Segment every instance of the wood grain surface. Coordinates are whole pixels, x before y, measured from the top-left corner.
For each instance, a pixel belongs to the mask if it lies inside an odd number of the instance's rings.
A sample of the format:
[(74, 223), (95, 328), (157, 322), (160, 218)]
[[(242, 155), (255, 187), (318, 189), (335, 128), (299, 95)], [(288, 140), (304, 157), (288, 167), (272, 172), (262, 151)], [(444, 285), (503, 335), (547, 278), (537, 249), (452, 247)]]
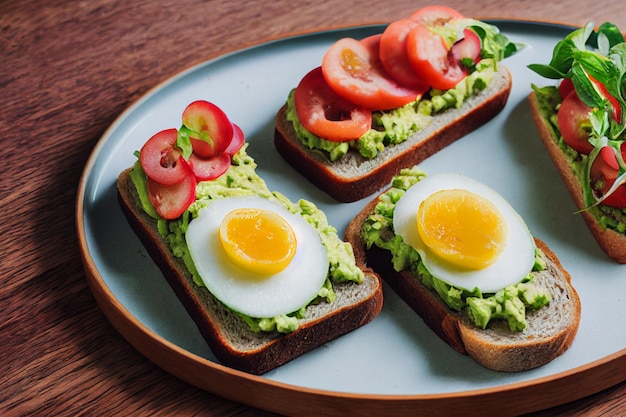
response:
[[(380, 3), (345, 0), (306, 1), (286, 0), (259, 0), (254, 2), (209, 0), (122, 1), (118, 0), (1, 0), (0, 5), (0, 173), (0, 212), (3, 216), (0, 255), (0, 415), (171, 415), (268, 416), (273, 414), (228, 401), (198, 389), (166, 373), (137, 352), (108, 323), (87, 286), (81, 263), (74, 222), (74, 208), (78, 183), (84, 164), (100, 136), (122, 111), (156, 85), (184, 69), (218, 55), (273, 38), (334, 27), (387, 22), (404, 16), (427, 2), (403, 0)], [(491, 0), (479, 2), (451, 1), (446, 2), (468, 16), (528, 19), (581, 25), (590, 20), (598, 24), (608, 20), (626, 29), (626, 8), (617, 0), (601, 0), (592, 2)], [(626, 382), (600, 393), (533, 415), (537, 416), (602, 415), (626, 415)]]

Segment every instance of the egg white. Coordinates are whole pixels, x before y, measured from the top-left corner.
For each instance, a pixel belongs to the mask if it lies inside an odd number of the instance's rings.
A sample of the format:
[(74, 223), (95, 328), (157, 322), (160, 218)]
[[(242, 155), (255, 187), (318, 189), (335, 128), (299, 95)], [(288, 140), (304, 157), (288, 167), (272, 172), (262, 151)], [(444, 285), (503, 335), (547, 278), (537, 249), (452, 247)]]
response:
[[(397, 203), (394, 210), (393, 225), (395, 233), (403, 238), (404, 242), (416, 249), (420, 255), (424, 265), (433, 276), (457, 288), (472, 290), (477, 287), (484, 293), (493, 293), (508, 286), (520, 282), (531, 270), (534, 264), (535, 252), (534, 240), (522, 218), (501, 195), (484, 184), (459, 174), (449, 173), (441, 173), (427, 176), (407, 190)], [(420, 203), (434, 193), (445, 189), (464, 189), (486, 198), (495, 205), (503, 217), (508, 229), (508, 233), (504, 250), (493, 264), (483, 269), (475, 270), (466, 270), (453, 265), (432, 254), (422, 240), (417, 229), (416, 216)]]
[[(296, 311), (316, 297), (326, 278), (329, 266), (327, 253), (316, 230), (301, 216), (291, 213), (280, 203), (256, 196), (246, 196), (216, 200), (200, 211), (198, 217), (190, 221), (186, 235), (186, 242), (197, 271), (208, 290), (223, 303), (233, 310), (254, 318), (267, 318)], [(273, 211), (283, 217), (290, 225), (295, 233), (297, 244), (295, 255), (290, 263), (284, 270), (266, 277), (260, 277), (254, 273), (246, 271), (232, 263), (223, 248), (219, 236), (219, 229), (222, 219), (231, 211), (239, 208), (255, 208)]]

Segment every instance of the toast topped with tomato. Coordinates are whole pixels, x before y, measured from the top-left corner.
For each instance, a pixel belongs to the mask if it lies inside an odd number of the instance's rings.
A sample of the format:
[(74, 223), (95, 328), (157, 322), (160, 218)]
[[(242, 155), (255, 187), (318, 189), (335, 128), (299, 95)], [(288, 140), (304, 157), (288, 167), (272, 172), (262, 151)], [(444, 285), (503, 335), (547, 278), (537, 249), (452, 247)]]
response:
[(619, 263), (626, 263), (626, 128), (625, 115), (626, 105), (623, 86), (623, 76), (626, 71), (626, 46), (623, 35), (615, 25), (606, 22), (595, 31), (591, 23), (574, 31), (555, 46), (555, 54), (549, 64), (532, 64), (528, 67), (548, 79), (556, 80), (554, 85), (541, 87), (533, 85), (529, 99), (534, 121), (540, 137), (589, 229), (602, 250), (612, 259)]
[(141, 147), (136, 164), (120, 173), (117, 183), (119, 202), (128, 221), (190, 315), (215, 356), (222, 364), (254, 374), (265, 373), (371, 321), (382, 309), (382, 287), (378, 276), (370, 270), (356, 265), (351, 246), (340, 239), (335, 228), (329, 224), (324, 213), (309, 201), (292, 202), (279, 193), (270, 191), (255, 170), (256, 164), (247, 153), (243, 133), (216, 105), (205, 101), (195, 101), (184, 110), (182, 126), (157, 132)]
[(490, 120), (504, 107), (511, 91), (511, 73), (498, 62), (516, 51), (517, 46), (509, 41), (495, 26), (463, 16), (455, 10), (441, 6), (430, 6), (418, 10), (405, 19), (394, 21), (380, 34), (361, 39), (343, 38), (332, 44), (325, 54), (319, 67), (312, 69), (289, 94), (286, 104), (280, 108), (276, 116), (275, 146), (284, 159), (313, 183), (339, 201), (352, 202), (383, 188), (401, 168), (414, 165)]

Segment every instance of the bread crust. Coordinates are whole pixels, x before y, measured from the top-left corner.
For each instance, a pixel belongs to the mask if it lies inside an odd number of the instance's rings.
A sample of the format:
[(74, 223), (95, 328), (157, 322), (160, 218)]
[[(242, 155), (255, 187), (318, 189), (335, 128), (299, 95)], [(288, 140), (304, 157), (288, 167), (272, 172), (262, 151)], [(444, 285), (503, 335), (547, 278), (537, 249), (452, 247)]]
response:
[(503, 109), (510, 94), (513, 79), (509, 71), (504, 65), (499, 65), (499, 70), (490, 85), (483, 91), (467, 99), (459, 109), (452, 108), (434, 117), (433, 122), (403, 143), (387, 147), (374, 158), (368, 161), (353, 150), (338, 161), (330, 162), (327, 156), (320, 151), (310, 149), (297, 139), (292, 125), (286, 118), (286, 104), (277, 111), (274, 141), (275, 147), (286, 161), (312, 183), (335, 199), (340, 202), (352, 202), (368, 196), (386, 186), (402, 168), (413, 166), (489, 121)]
[(542, 366), (565, 352), (571, 345), (577, 332), (580, 321), (581, 307), (579, 296), (571, 284), (570, 274), (565, 271), (557, 257), (541, 240), (535, 239), (537, 246), (546, 254), (548, 267), (547, 272), (540, 274), (534, 278), (549, 282), (552, 301), (548, 306), (528, 314), (528, 325), (524, 332), (509, 332), (507, 324), (491, 323), (486, 330), (478, 328), (471, 323), (464, 312), (457, 312), (449, 308), (434, 291), (424, 286), (418, 277), (407, 271), (398, 272), (393, 269), (390, 252), (375, 246), (367, 249), (361, 233), (362, 227), (368, 216), (374, 211), (379, 198), (374, 198), (349, 224), (345, 233), (345, 240), (352, 244), (357, 264), (361, 267), (371, 268), (419, 315), (432, 331), (456, 351), (469, 356), (477, 362), (490, 369), (506, 372), (518, 372)]
[(369, 322), (381, 311), (383, 298), (380, 277), (370, 269), (366, 268), (363, 283), (333, 284), (337, 298), (333, 304), (323, 302), (313, 306), (308, 306), (297, 330), (288, 334), (253, 332), (240, 317), (222, 304), (204, 287), (197, 286), (181, 260), (173, 255), (167, 244), (156, 229), (156, 221), (147, 215), (140, 207), (137, 192), (129, 174), (130, 168), (119, 174), (117, 185), (120, 205), (130, 225), (193, 320), (215, 356), (224, 365), (253, 374), (263, 374), (333, 339), (351, 331)]
[[(536, 93), (532, 92), (529, 96), (529, 100), (532, 116), (541, 140), (559, 173), (575, 204), (579, 210), (583, 210), (586, 206), (583, 194), (583, 189), (570, 165), (566, 156), (559, 148), (556, 138), (547, 120), (542, 115)], [(590, 211), (584, 209), (581, 213), (587, 226), (600, 247), (610, 258), (619, 263), (626, 264), (626, 234), (622, 234), (610, 229), (604, 228)]]

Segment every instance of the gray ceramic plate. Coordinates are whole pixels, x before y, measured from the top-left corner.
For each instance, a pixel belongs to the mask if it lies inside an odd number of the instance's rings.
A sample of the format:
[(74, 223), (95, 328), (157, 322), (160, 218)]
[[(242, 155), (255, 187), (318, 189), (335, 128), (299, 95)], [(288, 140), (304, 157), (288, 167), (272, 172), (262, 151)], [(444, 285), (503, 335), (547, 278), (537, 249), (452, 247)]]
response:
[[(309, 402), (319, 400), (321, 407), (341, 407), (356, 411), (366, 406), (390, 412), (420, 403), (423, 410), (443, 410), (480, 399), (486, 406), (494, 393), (519, 412), (569, 401), (625, 379), (626, 333), (622, 321), (626, 314), (626, 266), (613, 263), (601, 252), (575, 209), (572, 201), (535, 132), (527, 100), (531, 83), (544, 85), (548, 82), (528, 70), (527, 63), (548, 63), (554, 44), (569, 32), (570, 28), (542, 23), (494, 21), (511, 40), (526, 45), (522, 51), (505, 61), (514, 76), (513, 89), (505, 109), (491, 122), (423, 162), (420, 167), (428, 173), (452, 170), (480, 180), (500, 192), (520, 212), (534, 235), (543, 240), (559, 255), (581, 297), (583, 312), (579, 333), (570, 351), (540, 369), (514, 374), (497, 373), (486, 369), (442, 343), (387, 286), (383, 311), (373, 322), (263, 376), (255, 377), (218, 365), (195, 326), (126, 222), (116, 200), (115, 182), (117, 174), (134, 163), (133, 153), (157, 130), (180, 126), (180, 115), (187, 103), (202, 98), (218, 104), (244, 131), (250, 144), (248, 150), (258, 163), (258, 171), (272, 189), (282, 192), (295, 201), (300, 198), (312, 200), (326, 213), (341, 234), (350, 219), (369, 199), (342, 205), (313, 187), (283, 161), (272, 144), (275, 112), (284, 103), (288, 93), (306, 72), (319, 64), (326, 49), (336, 39), (347, 36), (359, 38), (384, 30), (378, 25), (321, 32), (279, 40), (222, 56), (190, 69), (161, 84), (123, 113), (101, 138), (87, 164), (78, 194), (77, 225), (89, 282), (108, 318), (132, 344), (157, 364), (192, 383), (223, 396), (263, 408), (286, 413), (307, 412), (303, 406), (278, 400), (285, 392)], [(540, 387), (552, 397), (531, 407), (522, 400), (531, 387)], [(234, 389), (239, 383), (250, 383), (268, 398), (251, 398)], [(606, 376), (602, 370), (609, 365), (621, 367), (618, 375)], [(579, 387), (578, 380), (585, 376), (588, 387)]]

